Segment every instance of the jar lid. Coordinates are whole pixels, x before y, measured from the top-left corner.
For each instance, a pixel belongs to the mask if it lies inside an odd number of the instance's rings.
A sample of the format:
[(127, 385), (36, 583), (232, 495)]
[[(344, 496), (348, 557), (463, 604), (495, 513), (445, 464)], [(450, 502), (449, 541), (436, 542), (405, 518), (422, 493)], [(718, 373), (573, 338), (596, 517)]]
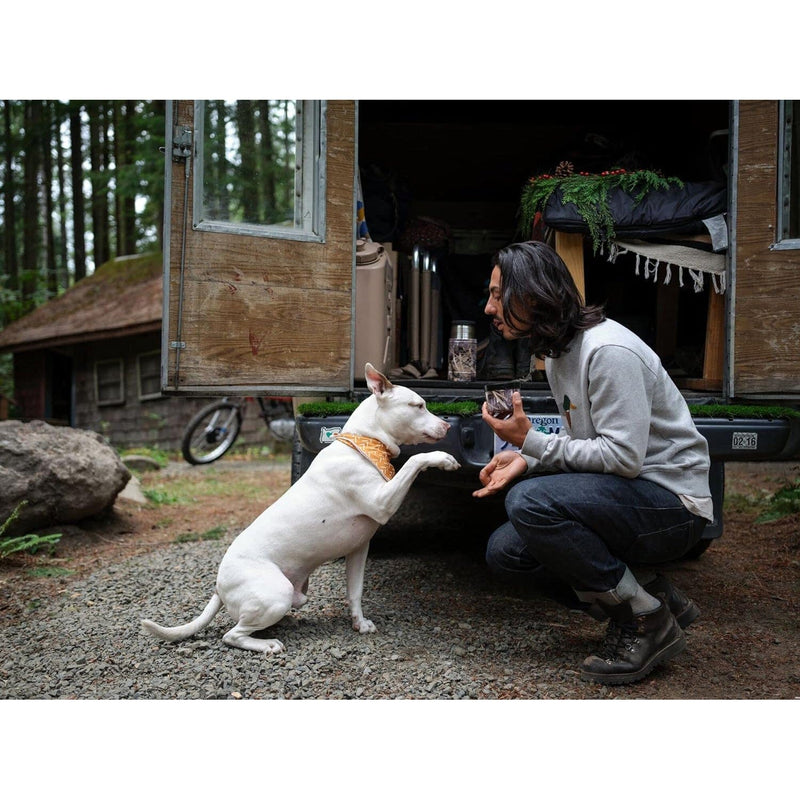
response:
[(377, 262), (383, 254), (384, 250), (383, 246), (378, 243), (364, 239), (358, 239), (356, 243), (356, 264), (361, 266), (371, 264)]
[(475, 339), (475, 323), (471, 320), (453, 320), (451, 327), (451, 333), (450, 338), (455, 339)]

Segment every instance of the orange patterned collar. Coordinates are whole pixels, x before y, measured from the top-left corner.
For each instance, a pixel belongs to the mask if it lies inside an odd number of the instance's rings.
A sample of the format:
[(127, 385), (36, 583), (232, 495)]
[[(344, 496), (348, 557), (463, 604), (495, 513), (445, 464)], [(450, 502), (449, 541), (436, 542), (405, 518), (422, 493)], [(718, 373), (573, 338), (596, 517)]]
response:
[(335, 434), (334, 439), (343, 442), (360, 453), (373, 464), (387, 481), (393, 478), (395, 470), (390, 461), (391, 454), (387, 446), (377, 439), (352, 433)]

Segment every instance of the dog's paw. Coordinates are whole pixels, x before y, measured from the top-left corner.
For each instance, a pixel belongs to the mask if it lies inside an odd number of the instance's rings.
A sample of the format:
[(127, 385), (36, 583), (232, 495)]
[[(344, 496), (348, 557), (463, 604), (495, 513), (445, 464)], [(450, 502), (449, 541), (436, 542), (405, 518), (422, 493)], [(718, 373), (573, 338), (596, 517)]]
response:
[(363, 618), (359, 620), (354, 618), (353, 622), (353, 628), (361, 634), (374, 633), (378, 630), (374, 623), (370, 620)]
[(264, 645), (263, 652), (270, 655), (277, 654), (285, 651), (285, 647), (281, 641), (276, 639), (261, 640)]
[(446, 471), (453, 471), (460, 468), (460, 464), (452, 455), (442, 452), (437, 451), (434, 455), (438, 457), (437, 461), (433, 466)]

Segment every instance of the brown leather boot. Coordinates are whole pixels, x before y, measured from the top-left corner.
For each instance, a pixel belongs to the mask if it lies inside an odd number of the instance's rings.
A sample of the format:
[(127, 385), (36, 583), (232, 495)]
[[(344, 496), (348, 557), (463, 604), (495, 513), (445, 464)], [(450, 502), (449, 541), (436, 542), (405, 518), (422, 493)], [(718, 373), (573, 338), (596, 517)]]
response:
[(651, 595), (655, 597), (661, 596), (662, 600), (665, 600), (671, 612), (682, 629), (686, 628), (699, 617), (700, 611), (694, 602), (684, 593), (670, 582), (663, 574), (657, 573), (655, 578), (642, 587)]
[[(662, 573), (657, 573), (655, 577), (647, 583), (642, 584), (645, 591), (654, 597), (660, 597), (667, 605), (681, 628), (685, 629), (695, 621), (700, 615), (700, 611), (696, 604), (683, 592), (675, 586)], [(594, 618), (600, 621), (608, 619), (606, 612), (598, 603), (595, 602), (589, 605), (584, 605), (583, 610)]]
[(626, 684), (642, 680), (658, 665), (680, 653), (686, 646), (685, 635), (664, 601), (653, 611), (633, 617), (629, 603), (603, 607), (610, 618), (605, 639), (598, 654), (590, 656), (583, 663), (580, 678), (606, 684)]

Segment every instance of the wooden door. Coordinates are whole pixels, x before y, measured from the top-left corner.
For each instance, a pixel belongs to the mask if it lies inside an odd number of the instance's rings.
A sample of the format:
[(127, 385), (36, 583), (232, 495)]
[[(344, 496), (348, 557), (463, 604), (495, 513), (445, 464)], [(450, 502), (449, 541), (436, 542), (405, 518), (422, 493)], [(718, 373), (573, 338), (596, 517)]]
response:
[(793, 397), (800, 394), (800, 249), (782, 249), (778, 243), (779, 121), (779, 103), (775, 101), (740, 101), (734, 105), (734, 140), (737, 168), (733, 176), (735, 225), (733, 240), (733, 291), (729, 293), (729, 334), (728, 393), (733, 397)]
[[(348, 392), (352, 387), (352, 354), (355, 199), (355, 101), (297, 102), (296, 117), (317, 113), (312, 144), (298, 121), (295, 144), (306, 175), (297, 196), (303, 195), (303, 220), (263, 224), (241, 219), (238, 224), (221, 224), (206, 207), (208, 186), (214, 189), (216, 163), (210, 152), (213, 140), (203, 136), (204, 116), (215, 101), (179, 101), (168, 102), (167, 135), (164, 313), (162, 336), (162, 390), (167, 393), (292, 395)], [(262, 162), (246, 161), (244, 145), (236, 166), (247, 173), (251, 192), (262, 191), (262, 176), (268, 173)], [(229, 192), (227, 181), (219, 179), (217, 188)], [(230, 101), (235, 104), (280, 101)], [(264, 141), (264, 133), (252, 135), (255, 141)], [(301, 171), (299, 156), (292, 168)], [(251, 207), (268, 202), (249, 200)]]

